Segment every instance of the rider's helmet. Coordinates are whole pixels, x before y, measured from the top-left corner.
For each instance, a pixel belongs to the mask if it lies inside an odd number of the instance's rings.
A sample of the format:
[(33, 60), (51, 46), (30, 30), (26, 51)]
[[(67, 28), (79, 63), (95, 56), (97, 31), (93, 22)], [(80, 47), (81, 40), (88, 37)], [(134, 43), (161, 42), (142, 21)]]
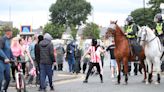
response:
[(154, 22), (162, 22), (163, 21), (162, 16), (159, 12), (158, 14), (156, 14), (154, 18)]
[(125, 22), (126, 25), (131, 25), (134, 21), (133, 17), (129, 15), (126, 19)]

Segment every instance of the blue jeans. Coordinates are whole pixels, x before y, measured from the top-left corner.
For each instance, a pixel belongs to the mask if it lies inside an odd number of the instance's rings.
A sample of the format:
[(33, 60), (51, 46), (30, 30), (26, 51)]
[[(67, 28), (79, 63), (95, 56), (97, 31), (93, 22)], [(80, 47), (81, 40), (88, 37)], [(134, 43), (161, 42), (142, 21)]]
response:
[(53, 74), (52, 65), (40, 64), (40, 88), (42, 89), (46, 89), (46, 76), (48, 76), (49, 82), (50, 87), (54, 86), (52, 84), (52, 78)]
[(10, 82), (10, 64), (4, 64), (1, 60), (0, 63), (0, 90), (2, 90), (2, 83), (5, 78), (5, 81), (4, 85), (3, 90), (7, 90)]
[(68, 58), (69, 70), (69, 72), (74, 72), (74, 68), (75, 60), (74, 58)]

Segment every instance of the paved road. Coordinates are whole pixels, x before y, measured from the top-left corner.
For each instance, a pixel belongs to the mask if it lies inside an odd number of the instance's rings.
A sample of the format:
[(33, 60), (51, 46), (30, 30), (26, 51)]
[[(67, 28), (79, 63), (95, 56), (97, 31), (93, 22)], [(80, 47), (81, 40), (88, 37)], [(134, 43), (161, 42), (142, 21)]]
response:
[[(129, 81), (128, 85), (123, 85), (124, 79), (123, 77), (120, 85), (115, 85), (116, 81), (116, 79), (114, 79), (110, 78), (110, 74), (109, 67), (105, 67), (104, 72), (104, 83), (100, 83), (100, 81), (99, 76), (90, 76), (87, 84), (82, 83), (82, 82), (84, 79), (85, 75), (82, 74), (78, 75), (78, 78), (71, 80), (62, 81), (56, 82), (54, 83), (55, 87), (55, 92), (164, 92), (164, 77), (161, 78), (161, 84), (157, 85), (154, 84), (154, 82), (151, 84), (147, 84), (147, 85), (141, 82), (143, 77), (143, 75), (141, 75), (133, 76), (133, 74), (129, 77)], [(28, 92), (37, 92), (38, 87), (32, 86), (34, 87), (28, 87)], [(10, 88), (8, 92), (16, 92), (14, 88)], [(49, 89), (46, 91), (49, 92)], [(71, 75), (74, 76), (76, 75)]]
[[(63, 81), (58, 81), (54, 82), (55, 88), (55, 92), (164, 92), (164, 77), (161, 78), (161, 84), (157, 85), (154, 84), (154, 82), (151, 84), (146, 85), (146, 84), (141, 82), (143, 78), (143, 75), (141, 75), (133, 76), (133, 74), (129, 77), (129, 81), (128, 85), (123, 85), (124, 81), (124, 79), (123, 77), (120, 85), (115, 85), (116, 81), (116, 78), (110, 78), (110, 77), (109, 60), (106, 60), (105, 65), (106, 65), (104, 71), (104, 83), (100, 83), (100, 79), (99, 76), (90, 76), (87, 84), (85, 84), (82, 82), (84, 79), (85, 75), (81, 74), (77, 76), (75, 75), (71, 75), (67, 73), (65, 74), (58, 72), (55, 77), (59, 78), (57, 79), (63, 79), (61, 80)], [(38, 87), (34, 86), (30, 87), (28, 87), (28, 92), (38, 92)], [(8, 91), (9, 92), (16, 92), (15, 88), (11, 87), (10, 87)], [(72, 78), (64, 81), (63, 78), (65, 79), (67, 77)], [(47, 92), (50, 92), (48, 87)], [(75, 78), (75, 79), (71, 79), (73, 78)], [(155, 78), (154, 80), (156, 80)]]

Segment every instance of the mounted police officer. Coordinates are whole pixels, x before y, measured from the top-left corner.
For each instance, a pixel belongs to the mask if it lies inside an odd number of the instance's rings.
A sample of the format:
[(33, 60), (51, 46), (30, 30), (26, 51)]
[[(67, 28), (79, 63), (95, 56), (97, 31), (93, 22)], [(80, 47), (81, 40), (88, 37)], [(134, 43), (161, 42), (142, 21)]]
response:
[[(125, 21), (125, 34), (129, 41), (130, 43), (132, 56), (133, 55), (136, 53), (138, 53), (139, 50), (137, 49), (139, 45), (137, 43), (137, 33), (139, 30), (137, 23), (136, 25), (132, 16), (128, 16)], [(138, 64), (139, 63), (134, 63), (134, 74), (137, 75), (138, 69), (137, 70)], [(129, 68), (128, 72), (129, 71), (130, 73), (131, 68), (130, 64), (131, 65), (130, 63)]]
[(164, 25), (163, 21), (162, 16), (161, 14), (156, 14), (154, 18), (154, 22), (156, 23), (155, 28), (155, 33), (159, 38), (161, 42), (162, 45), (164, 45)]

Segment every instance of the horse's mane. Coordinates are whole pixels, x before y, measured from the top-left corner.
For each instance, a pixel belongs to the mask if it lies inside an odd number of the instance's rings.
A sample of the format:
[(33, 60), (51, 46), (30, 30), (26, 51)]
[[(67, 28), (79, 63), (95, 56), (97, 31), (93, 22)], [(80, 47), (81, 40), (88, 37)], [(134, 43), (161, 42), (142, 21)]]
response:
[(147, 30), (148, 33), (152, 35), (155, 35), (152, 29), (147, 26), (143, 26), (142, 29), (143, 27), (146, 31)]
[(114, 26), (111, 27), (112, 29), (119, 30), (122, 35), (124, 35), (124, 34), (121, 28), (117, 25), (117, 21), (110, 21), (110, 24), (114, 24), (116, 26), (112, 27)]

